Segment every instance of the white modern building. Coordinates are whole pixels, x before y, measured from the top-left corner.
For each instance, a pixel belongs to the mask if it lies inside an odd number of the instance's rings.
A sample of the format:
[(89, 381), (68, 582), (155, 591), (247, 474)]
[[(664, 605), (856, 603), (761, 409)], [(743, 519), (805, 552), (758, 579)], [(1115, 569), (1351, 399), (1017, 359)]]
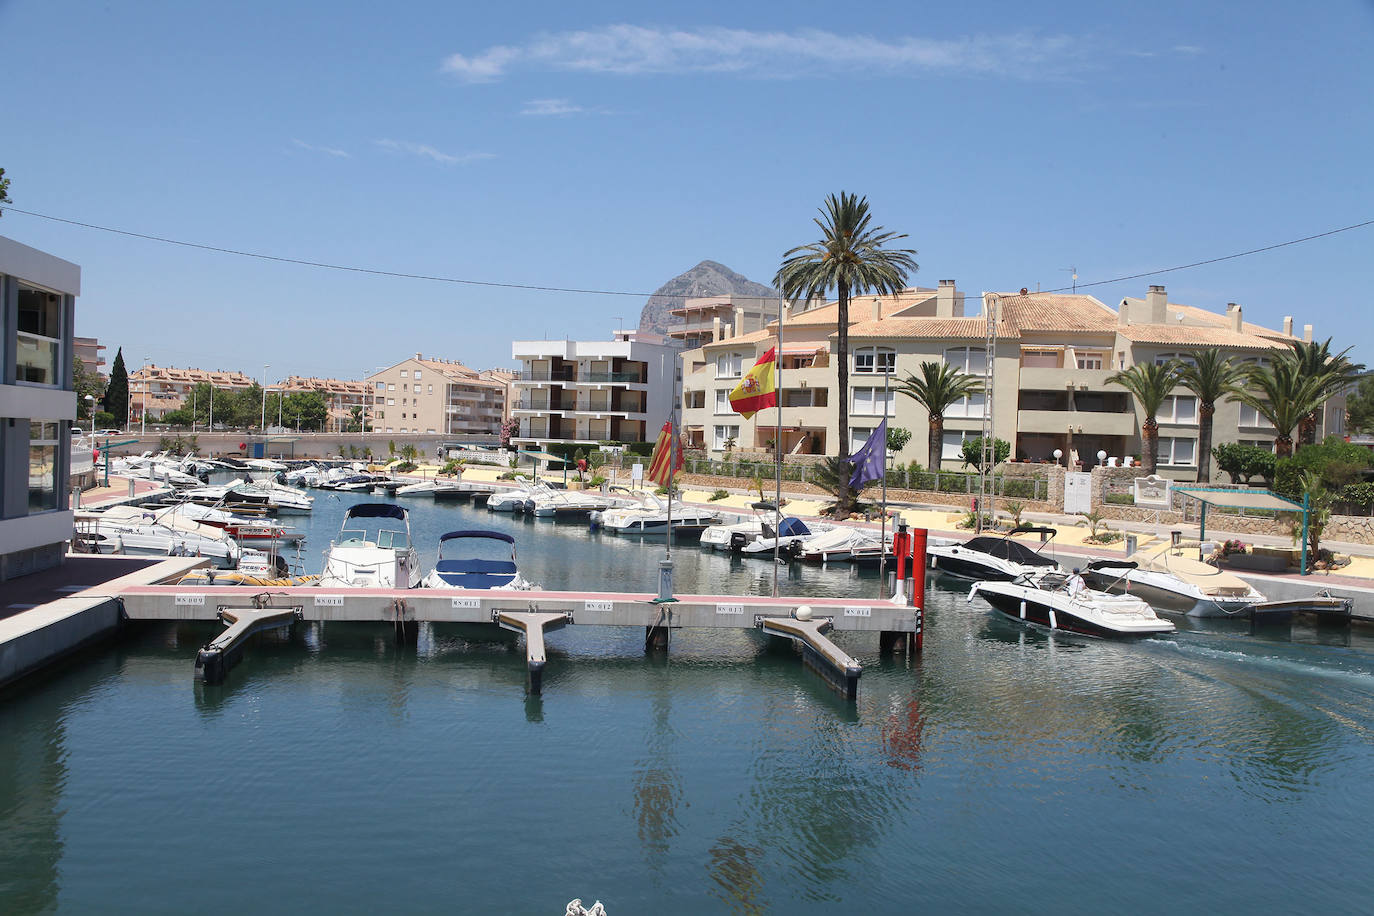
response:
[(640, 442), (653, 439), (673, 408), (679, 349), (658, 337), (633, 330), (616, 331), (611, 341), (514, 341), (511, 355), (522, 364), (515, 382), (512, 415), (521, 425), (511, 442), (521, 448), (544, 447), (556, 443), (594, 446), (600, 442)]
[(0, 311), (3, 315), (3, 347), (0, 351), (0, 459), (3, 489), (0, 493), (0, 581), (59, 565), (73, 533), (73, 515), (66, 490), (71, 456), (70, 429), (76, 414), (76, 397), (73, 387), (75, 301), (80, 292), (80, 268), (74, 264), (0, 236)]

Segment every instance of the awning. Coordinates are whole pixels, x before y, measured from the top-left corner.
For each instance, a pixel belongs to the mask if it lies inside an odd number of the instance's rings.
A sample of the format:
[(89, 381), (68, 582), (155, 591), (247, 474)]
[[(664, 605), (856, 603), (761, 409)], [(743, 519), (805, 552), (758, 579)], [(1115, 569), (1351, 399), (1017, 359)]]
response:
[(536, 450), (520, 450), (519, 454), (529, 456), (536, 459), (546, 461), (557, 461), (561, 462), (571, 460), (549, 453)]
[(808, 355), (813, 355), (820, 351), (829, 349), (825, 345), (813, 343), (809, 345), (793, 344), (783, 346), (781, 354), (785, 356)]
[(1257, 509), (1281, 511), (1303, 511), (1303, 505), (1265, 489), (1238, 489), (1183, 487), (1173, 486), (1173, 492), (1190, 497), (1208, 505), (1228, 508)]

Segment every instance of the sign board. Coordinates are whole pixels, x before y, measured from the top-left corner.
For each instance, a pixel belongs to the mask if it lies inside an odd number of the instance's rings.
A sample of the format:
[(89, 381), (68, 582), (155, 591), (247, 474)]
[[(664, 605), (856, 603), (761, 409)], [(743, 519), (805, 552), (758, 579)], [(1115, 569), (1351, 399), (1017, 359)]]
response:
[(1155, 475), (1141, 478), (1133, 478), (1135, 505), (1148, 508), (1169, 509), (1172, 503), (1172, 481)]
[(644, 477), (644, 465), (641, 463), (636, 463), (632, 465), (632, 480), (636, 482), (641, 482)]
[(1066, 472), (1064, 476), (1064, 511), (1068, 514), (1086, 514), (1092, 511), (1092, 497), (1091, 474), (1087, 472)]

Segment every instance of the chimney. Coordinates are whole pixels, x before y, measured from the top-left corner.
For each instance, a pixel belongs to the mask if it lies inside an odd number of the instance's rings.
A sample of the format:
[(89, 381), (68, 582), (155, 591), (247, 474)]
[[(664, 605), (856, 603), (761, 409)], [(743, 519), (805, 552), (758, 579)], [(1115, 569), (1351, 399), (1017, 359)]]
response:
[(936, 317), (963, 317), (963, 296), (957, 290), (955, 280), (940, 280), (938, 286), (936, 300)]
[(733, 324), (733, 328), (742, 329), (744, 326), (744, 309), (738, 307), (734, 309), (733, 316), (734, 317)]
[(1167, 298), (1164, 285), (1151, 285), (1148, 289), (1146, 300), (1147, 305), (1148, 323), (1157, 325), (1167, 323)]
[(874, 297), (872, 304), (872, 320), (877, 321), (882, 321), (882, 303), (880, 298)]
[(1285, 316), (1283, 320), (1283, 333), (1286, 335), (1291, 337), (1293, 333), (1293, 320), (1292, 316)]
[(712, 322), (712, 329), (711, 338), (712, 342), (719, 342), (722, 338), (722, 329), (720, 317), (718, 315), (713, 317)]
[(1119, 313), (1118, 326), (1125, 327), (1130, 324), (1129, 315), (1129, 304), (1128, 300), (1124, 299), (1120, 302)]
[(1310, 343), (1313, 339), (1313, 324), (1305, 324), (1303, 327), (1303, 340)]
[(417, 352), (414, 357), (416, 360), (420, 360), (422, 358), (420, 353), (418, 352)]
[(1235, 303), (1228, 303), (1227, 308), (1228, 324), (1230, 329), (1235, 332), (1240, 333), (1243, 327), (1242, 310), (1241, 306)]

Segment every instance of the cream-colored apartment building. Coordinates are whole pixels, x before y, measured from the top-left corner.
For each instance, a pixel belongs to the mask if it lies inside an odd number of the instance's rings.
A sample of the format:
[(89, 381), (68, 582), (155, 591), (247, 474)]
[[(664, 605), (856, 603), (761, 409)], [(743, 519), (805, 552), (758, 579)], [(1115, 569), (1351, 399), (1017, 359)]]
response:
[(776, 302), (755, 297), (716, 296), (687, 298), (682, 306), (668, 312), (676, 320), (665, 336), (690, 350), (723, 336), (737, 336), (760, 330), (776, 316)]
[[(1127, 391), (1106, 381), (1114, 371), (1145, 361), (1185, 360), (1190, 350), (1216, 346), (1240, 361), (1265, 361), (1293, 340), (1290, 318), (1281, 332), (1244, 322), (1240, 306), (1230, 305), (1225, 315), (1167, 301), (1164, 287), (1151, 287), (1143, 299), (1124, 298), (1115, 310), (1088, 294), (984, 293), (976, 314), (965, 314), (964, 296), (952, 281), (942, 281), (936, 290), (908, 290), (896, 297), (858, 297), (850, 303), (850, 442), (837, 443), (837, 373), (833, 364), (838, 307), (833, 303), (786, 316), (781, 337), (782, 448), (788, 453), (853, 454), (883, 418), (912, 432), (911, 442), (895, 460), (927, 462), (928, 416), (916, 400), (898, 393), (896, 385), (927, 361), (942, 361), (981, 378), (988, 361), (986, 312), (995, 306), (993, 434), (1013, 444), (1013, 458), (1032, 461), (1060, 459), (1090, 468), (1104, 452), (1110, 461), (1139, 457), (1142, 412)], [(691, 444), (718, 454), (727, 448), (767, 449), (776, 436), (777, 412), (771, 408), (748, 421), (729, 410), (728, 394), (758, 356), (779, 342), (776, 321), (760, 332), (716, 339), (684, 354), (684, 424)], [(1198, 399), (1179, 387), (1160, 411), (1159, 473), (1182, 480), (1197, 478)], [(945, 414), (942, 468), (959, 468), (962, 440), (981, 435), (987, 398), (979, 393), (953, 405)], [(1239, 441), (1271, 447), (1273, 432), (1253, 410), (1224, 401), (1215, 414), (1213, 443)], [(1344, 432), (1343, 402), (1329, 403), (1319, 435)]]
[(128, 373), (128, 386), (131, 416), (136, 420), (145, 409), (149, 420), (161, 418), (164, 414), (190, 404), (192, 390), (197, 384), (208, 383), (217, 390), (232, 391), (243, 390), (252, 386), (255, 380), (238, 371), (167, 367), (150, 364)]
[(508, 397), (513, 373), (506, 370), (474, 370), (458, 362), (424, 357), (417, 355), (369, 376), (366, 380), (371, 403), (369, 429), (375, 432), (453, 436), (498, 436), (503, 421), (508, 414)]

